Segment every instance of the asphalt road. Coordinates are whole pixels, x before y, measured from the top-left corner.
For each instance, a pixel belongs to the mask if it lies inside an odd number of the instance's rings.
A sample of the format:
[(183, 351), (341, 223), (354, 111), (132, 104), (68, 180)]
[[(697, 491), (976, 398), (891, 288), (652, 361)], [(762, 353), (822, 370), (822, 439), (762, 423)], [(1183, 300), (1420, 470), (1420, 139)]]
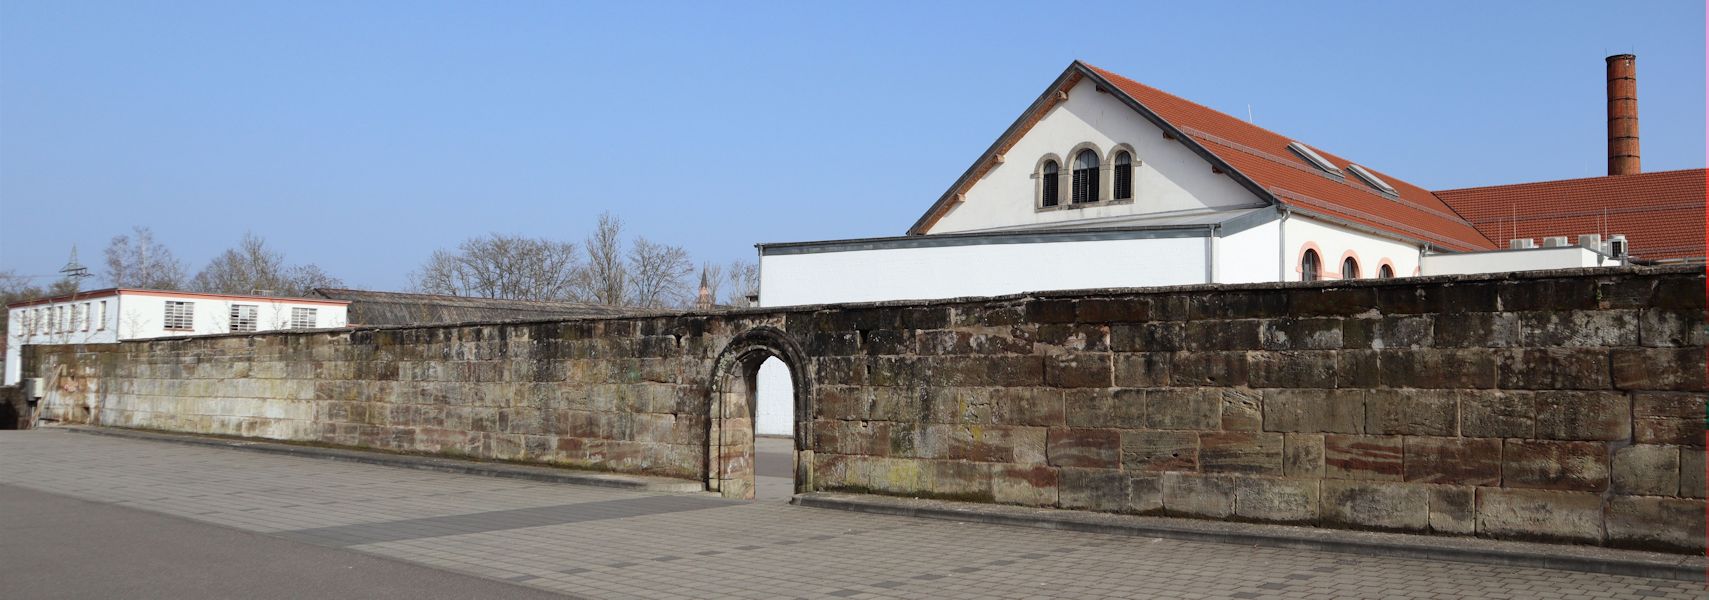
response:
[(315, 598), (418, 599), (564, 598), (541, 590), (409, 564), (367, 554), (307, 544), (111, 504), (93, 502), (0, 484), (0, 597), (15, 599), (58, 598), (213, 598), (282, 599)]

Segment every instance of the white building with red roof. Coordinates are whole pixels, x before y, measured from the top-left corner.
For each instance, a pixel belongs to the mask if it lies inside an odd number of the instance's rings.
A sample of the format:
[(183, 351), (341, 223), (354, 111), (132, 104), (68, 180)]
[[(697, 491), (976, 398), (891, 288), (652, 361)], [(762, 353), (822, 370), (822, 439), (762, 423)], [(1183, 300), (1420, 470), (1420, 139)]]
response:
[[(1070, 64), (902, 236), (759, 245), (762, 306), (983, 296), (1051, 290), (1373, 278), (1623, 265), (1630, 258), (1703, 259), (1703, 170), (1637, 176), (1635, 87), (1631, 55), (1608, 57), (1610, 177), (1437, 192), (1408, 183), (1387, 166), (1365, 164), (1079, 61)], [(788, 401), (762, 392), (757, 424), (760, 433), (788, 433)], [(777, 364), (762, 370), (761, 386), (787, 390), (787, 376)]]

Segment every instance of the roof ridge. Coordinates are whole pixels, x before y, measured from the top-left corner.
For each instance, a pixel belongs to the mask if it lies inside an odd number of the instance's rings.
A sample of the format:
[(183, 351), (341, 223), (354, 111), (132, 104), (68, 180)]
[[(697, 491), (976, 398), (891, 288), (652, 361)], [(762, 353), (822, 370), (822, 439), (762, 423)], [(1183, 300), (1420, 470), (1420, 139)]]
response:
[(1091, 64), (1082, 62), (1086, 66), (1096, 71), (1101, 75), (1107, 78), (1121, 79), (1127, 82), (1165, 95), (1195, 107), (1203, 109), (1244, 124), (1249, 127), (1256, 129), (1284, 138), (1294, 141), (1298, 141), (1297, 139), (1248, 121), (1244, 121), (1235, 116), (1189, 99), (1183, 96), (1143, 83)]
[(1705, 166), (1695, 168), (1689, 168), (1647, 172), (1623, 175), (1604, 175), (1533, 181), (1443, 189), (1430, 191), (1437, 194), (1468, 191), (1473, 190), (1484, 190), (1520, 186), (1531, 186), (1544, 184), (1561, 183), (1601, 180), (1610, 180), (1614, 178), (1627, 179), (1661, 175), (1680, 174), (1693, 171), (1709, 171)]

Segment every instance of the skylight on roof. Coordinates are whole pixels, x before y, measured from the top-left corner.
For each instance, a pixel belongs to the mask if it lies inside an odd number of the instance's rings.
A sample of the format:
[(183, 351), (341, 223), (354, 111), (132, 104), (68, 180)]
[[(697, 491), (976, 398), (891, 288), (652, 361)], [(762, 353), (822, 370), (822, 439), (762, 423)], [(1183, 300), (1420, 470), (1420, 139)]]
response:
[(1307, 146), (1298, 142), (1290, 142), (1288, 148), (1307, 160), (1320, 169), (1330, 174), (1337, 176), (1343, 176), (1341, 170), (1325, 158)]
[(1387, 195), (1399, 197), (1398, 191), (1391, 185), (1367, 169), (1357, 164), (1350, 164), (1349, 169), (1355, 173), (1358, 177), (1379, 191)]

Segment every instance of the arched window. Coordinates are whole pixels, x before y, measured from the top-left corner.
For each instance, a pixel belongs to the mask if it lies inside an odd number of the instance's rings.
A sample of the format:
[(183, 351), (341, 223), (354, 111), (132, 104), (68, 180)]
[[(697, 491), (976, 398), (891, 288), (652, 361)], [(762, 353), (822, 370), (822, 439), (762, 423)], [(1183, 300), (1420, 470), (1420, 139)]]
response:
[(1358, 263), (1356, 259), (1352, 257), (1346, 257), (1342, 263), (1341, 274), (1341, 279), (1356, 279), (1360, 277), (1360, 271)]
[(1303, 255), (1301, 261), (1301, 281), (1316, 281), (1320, 279), (1321, 275), (1321, 268), (1320, 259), (1316, 250), (1308, 249)]
[(1387, 279), (1394, 278), (1394, 272), (1392, 266), (1385, 264), (1380, 266), (1378, 276), (1381, 279)]
[(1041, 203), (1043, 207), (1056, 207), (1059, 203), (1058, 166), (1055, 160), (1045, 162), (1041, 170), (1042, 190)]
[(1083, 150), (1075, 156), (1073, 172), (1072, 191), (1072, 202), (1076, 204), (1096, 202), (1099, 198), (1098, 193), (1099, 163), (1096, 153), (1090, 150)]
[(1113, 185), (1114, 199), (1119, 200), (1132, 198), (1133, 193), (1131, 155), (1124, 151), (1118, 153), (1114, 160), (1114, 181)]

